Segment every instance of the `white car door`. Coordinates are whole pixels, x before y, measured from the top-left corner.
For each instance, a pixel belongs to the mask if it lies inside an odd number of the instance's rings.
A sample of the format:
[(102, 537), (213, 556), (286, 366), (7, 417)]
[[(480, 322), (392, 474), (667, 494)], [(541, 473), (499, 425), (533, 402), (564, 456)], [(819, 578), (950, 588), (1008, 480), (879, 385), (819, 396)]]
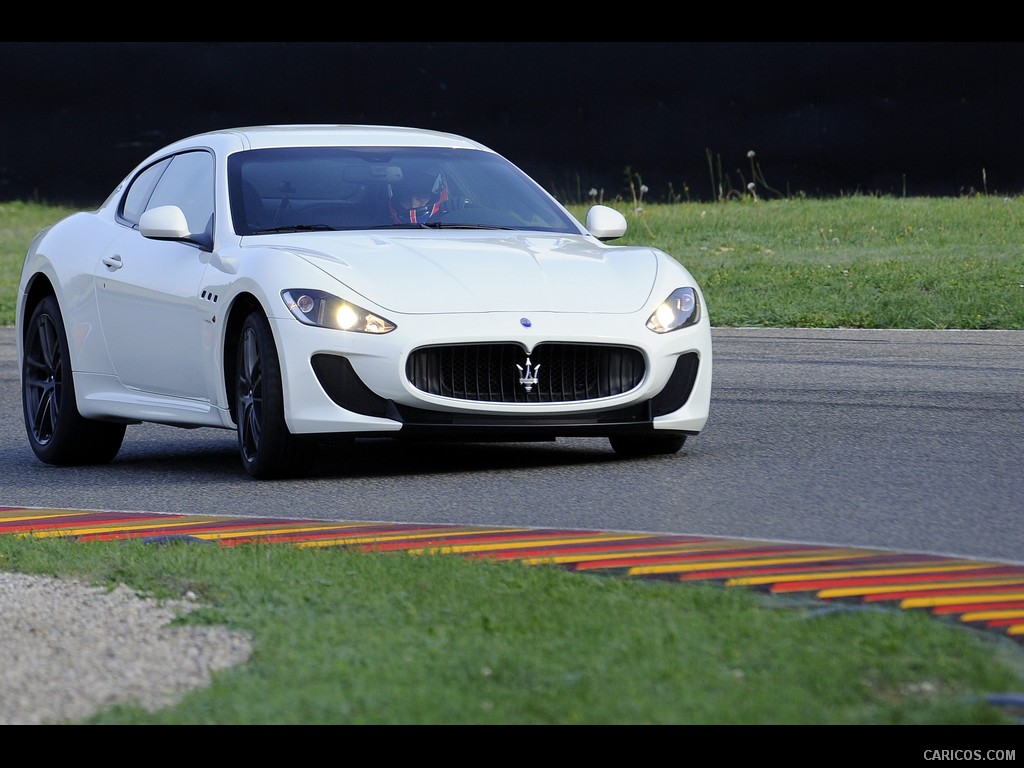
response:
[[(204, 369), (209, 365), (202, 338), (209, 306), (200, 296), (200, 283), (207, 267), (204, 250), (194, 243), (144, 238), (137, 229), (128, 228), (107, 248), (96, 268), (95, 282), (100, 324), (115, 374), (125, 387), (161, 395), (209, 400)], [(213, 158), (207, 152), (189, 152), (153, 166), (151, 178), (141, 173), (134, 186), (147, 187), (145, 208), (177, 204), (185, 214), (191, 232), (200, 233), (208, 230), (213, 214)], [(133, 191), (128, 189), (125, 210), (129, 220), (142, 210), (132, 210)]]

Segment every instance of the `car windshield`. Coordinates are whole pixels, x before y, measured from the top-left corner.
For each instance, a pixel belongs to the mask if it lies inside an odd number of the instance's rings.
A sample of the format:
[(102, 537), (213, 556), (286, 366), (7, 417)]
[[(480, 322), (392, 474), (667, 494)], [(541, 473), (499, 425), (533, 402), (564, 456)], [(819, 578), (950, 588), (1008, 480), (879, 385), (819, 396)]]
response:
[(501, 156), (478, 150), (430, 148), (363, 148), (305, 147), (250, 150), (233, 154), (228, 161), (229, 193), (234, 229), (239, 235), (299, 231), (405, 228), (502, 229), (572, 234), (580, 232), (576, 224), (536, 183)]

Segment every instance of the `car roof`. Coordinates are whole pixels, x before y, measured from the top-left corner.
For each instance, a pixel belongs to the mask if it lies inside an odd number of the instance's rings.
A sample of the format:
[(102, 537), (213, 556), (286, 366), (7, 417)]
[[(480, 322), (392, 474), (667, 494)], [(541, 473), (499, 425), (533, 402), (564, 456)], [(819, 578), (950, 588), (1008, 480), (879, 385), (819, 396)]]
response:
[(299, 124), (295, 125), (270, 125), (239, 127), (206, 132), (183, 140), (189, 142), (215, 142), (219, 138), (236, 140), (246, 149), (303, 146), (420, 146), (473, 149), (491, 151), (488, 147), (470, 139), (446, 132), (397, 126), (334, 124)]

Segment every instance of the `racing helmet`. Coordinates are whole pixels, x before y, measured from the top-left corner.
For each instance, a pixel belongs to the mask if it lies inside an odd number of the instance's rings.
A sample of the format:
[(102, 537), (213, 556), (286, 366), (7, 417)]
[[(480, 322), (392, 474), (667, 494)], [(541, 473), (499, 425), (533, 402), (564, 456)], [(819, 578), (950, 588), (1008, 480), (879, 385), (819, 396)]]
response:
[(396, 223), (409, 224), (425, 223), (437, 215), (447, 210), (446, 204), (449, 198), (448, 184), (443, 174), (439, 172), (416, 172), (407, 174), (402, 180), (389, 184), (390, 210), (393, 219)]

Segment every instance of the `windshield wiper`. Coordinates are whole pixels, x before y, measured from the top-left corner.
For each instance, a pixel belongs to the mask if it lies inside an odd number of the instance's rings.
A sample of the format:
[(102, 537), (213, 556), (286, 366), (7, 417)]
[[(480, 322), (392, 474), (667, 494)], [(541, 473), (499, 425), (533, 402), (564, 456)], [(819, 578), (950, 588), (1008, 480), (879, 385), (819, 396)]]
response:
[(462, 229), (485, 230), (513, 230), (517, 228), (513, 227), (501, 226), (495, 225), (459, 223), (437, 222), (424, 222), (422, 223), (397, 223), (376, 225), (365, 228), (378, 230), (383, 229)]
[(255, 230), (252, 234), (266, 234), (292, 232), (313, 231), (333, 231), (337, 228), (324, 224), (305, 224), (303, 225), (297, 225), (285, 226)]
[(440, 222), (429, 222), (422, 224), (423, 227), (435, 229), (464, 229), (487, 230), (511, 230), (515, 228), (511, 227), (486, 224), (452, 223)]

